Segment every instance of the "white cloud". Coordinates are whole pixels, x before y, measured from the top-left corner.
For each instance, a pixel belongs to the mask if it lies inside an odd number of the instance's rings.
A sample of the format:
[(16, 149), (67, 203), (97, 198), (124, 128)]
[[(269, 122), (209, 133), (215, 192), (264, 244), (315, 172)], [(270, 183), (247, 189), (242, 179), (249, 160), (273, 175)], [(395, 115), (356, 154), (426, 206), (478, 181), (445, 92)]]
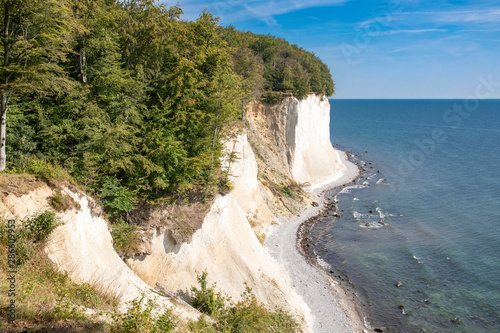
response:
[(500, 19), (500, 9), (496, 8), (492, 8), (488, 9), (461, 10), (451, 11), (428, 11), (406, 12), (401, 13), (401, 15), (413, 16), (417, 16), (419, 20), (424, 20), (428, 22), (453, 24), (456, 23), (461, 25), (471, 23), (497, 23)]
[[(239, 0), (217, 1), (210, 2), (195, 0), (181, 0), (180, 4), (185, 14), (184, 18), (190, 20), (196, 19), (199, 14), (206, 8), (216, 16), (220, 16), (222, 21), (226, 24), (244, 21), (250, 19), (257, 19), (272, 25), (277, 23), (273, 16), (284, 14), (303, 9), (322, 6), (342, 5), (350, 0), (312, 0), (308, 1), (288, 0), (257, 0), (247, 1)], [(168, 5), (175, 5), (177, 1), (162, 1)]]
[(432, 32), (446, 32), (449, 30), (445, 29), (398, 29), (400, 30), (395, 30), (383, 31), (378, 34), (381, 35), (386, 35), (405, 34), (418, 34)]

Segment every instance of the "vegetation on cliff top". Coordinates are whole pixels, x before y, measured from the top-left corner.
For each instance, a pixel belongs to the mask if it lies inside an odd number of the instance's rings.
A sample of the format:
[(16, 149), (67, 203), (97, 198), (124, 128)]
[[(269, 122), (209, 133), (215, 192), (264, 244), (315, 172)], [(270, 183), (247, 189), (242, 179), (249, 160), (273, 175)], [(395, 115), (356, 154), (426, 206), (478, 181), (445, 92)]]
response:
[(89, 193), (101, 197), (110, 214), (118, 219), (124, 218), (139, 198), (152, 198), (170, 195), (184, 195), (195, 192), (207, 197), (227, 188), (227, 175), (220, 167), (223, 143), (240, 123), (244, 105), (252, 99), (279, 100), (285, 91), (301, 98), (312, 92), (327, 95), (333, 94), (333, 84), (328, 67), (314, 55), (279, 38), (238, 31), (231, 27), (222, 27), (211, 13), (203, 12), (195, 22), (181, 21), (182, 9), (178, 6), (168, 7), (153, 0), (56, 0), (10, 1), (2, 1), (0, 8), (2, 27), (0, 51), (3, 61), (0, 65), (1, 115), (6, 121), (6, 144), (0, 148), (0, 170), (6, 155), (7, 169), (20, 171), (33, 169), (33, 165), (47, 163), (64, 168)]

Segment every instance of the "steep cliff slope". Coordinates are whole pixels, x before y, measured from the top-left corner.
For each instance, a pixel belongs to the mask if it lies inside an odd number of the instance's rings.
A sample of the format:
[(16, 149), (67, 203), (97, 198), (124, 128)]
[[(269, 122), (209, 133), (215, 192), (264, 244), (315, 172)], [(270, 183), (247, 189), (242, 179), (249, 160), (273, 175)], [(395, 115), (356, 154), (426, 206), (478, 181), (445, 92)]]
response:
[(253, 104), (250, 109), (248, 134), (239, 135), (232, 141), (226, 143), (226, 150), (236, 154), (239, 159), (231, 163), (226, 161), (224, 165), (229, 171), (234, 188), (230, 194), (216, 199), (201, 226), (193, 235), (191, 241), (180, 244), (174, 241), (170, 231), (159, 228), (151, 240), (152, 248), (151, 254), (128, 259), (127, 263), (137, 274), (151, 285), (158, 283), (182, 295), (189, 294), (190, 287), (196, 284), (196, 274), (206, 269), (210, 282), (216, 282), (218, 287), (234, 299), (238, 299), (246, 286), (251, 287), (259, 300), (270, 306), (279, 306), (303, 317), (310, 324), (310, 311), (291, 286), (288, 275), (270, 256), (267, 250), (262, 247), (258, 240), (263, 240), (277, 217), (275, 213), (281, 201), (290, 213), (310, 203), (305, 192), (285, 196), (281, 193), (290, 194), (288, 184), (306, 183), (312, 186), (318, 186), (341, 177), (345, 167), (338, 153), (332, 147), (329, 137), (329, 104), (326, 99), (311, 95), (305, 100), (300, 101), (294, 98), (288, 98), (276, 106)]
[[(97, 214), (93, 213), (90, 206), (95, 204), (76, 188), (62, 187), (62, 193), (70, 195), (77, 204), (76, 208), (56, 214), (61, 225), (53, 231), (46, 243), (45, 251), (50, 261), (60, 270), (66, 272), (75, 283), (87, 283), (115, 298), (120, 302), (122, 310), (126, 308), (126, 303), (141, 296), (143, 293), (150, 298), (156, 297), (159, 307), (170, 308), (175, 305), (175, 312), (184, 317), (191, 318), (197, 318), (198, 312), (191, 308), (177, 302), (172, 303), (170, 299), (161, 296), (135, 274), (121, 259), (115, 251), (112, 245), (113, 241), (106, 221)], [(21, 220), (47, 210), (53, 210), (50, 204), (50, 200), (54, 195), (54, 189), (43, 182), (38, 182), (37, 187), (25, 194), (21, 195), (9, 194), (0, 200), (0, 213), (7, 217)]]
[(252, 103), (248, 110), (251, 132), (250, 141), (263, 163), (259, 165), (263, 173), (270, 178), (276, 178), (276, 174), (282, 174), (297, 182), (310, 185), (316, 187), (333, 181), (339, 177), (345, 169), (338, 152), (332, 146), (330, 139), (330, 105), (326, 97), (310, 94), (306, 99), (300, 100), (293, 97), (285, 98), (282, 103), (275, 105)]
[[(215, 282), (220, 289), (235, 300), (239, 300), (246, 287), (250, 287), (259, 301), (273, 308), (277, 306), (294, 313), (299, 317), (308, 317), (308, 308), (293, 290), (286, 274), (262, 246), (251, 227), (247, 216), (268, 222), (274, 218), (263, 200), (257, 178), (256, 162), (252, 150), (247, 141), (246, 135), (239, 135), (228, 147), (240, 157), (237, 161), (228, 166), (232, 175), (234, 187), (231, 193), (217, 198), (205, 218), (202, 227), (193, 234), (191, 241), (180, 244), (174, 243), (169, 231), (160, 230), (152, 239), (152, 250), (150, 255), (127, 259), (127, 263), (137, 274), (151, 285), (159, 283), (168, 289), (181, 295), (188, 295), (192, 286), (197, 285), (196, 274), (207, 270), (209, 282)], [(261, 232), (266, 224), (255, 223), (255, 228)]]

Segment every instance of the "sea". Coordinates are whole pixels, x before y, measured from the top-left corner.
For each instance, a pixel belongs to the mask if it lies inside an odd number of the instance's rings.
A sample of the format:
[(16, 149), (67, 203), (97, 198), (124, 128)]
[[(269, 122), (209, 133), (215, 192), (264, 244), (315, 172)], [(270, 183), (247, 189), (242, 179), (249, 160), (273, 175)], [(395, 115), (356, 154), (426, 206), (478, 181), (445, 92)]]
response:
[(327, 194), (336, 204), (336, 214), (330, 212), (321, 217), (310, 231), (315, 254), (331, 273), (345, 277), (354, 288), (363, 312), (371, 327), (384, 332), (500, 332), (500, 100), (341, 100), (331, 99), (331, 141), (338, 148), (348, 152), (352, 159), (365, 171), (357, 181)]

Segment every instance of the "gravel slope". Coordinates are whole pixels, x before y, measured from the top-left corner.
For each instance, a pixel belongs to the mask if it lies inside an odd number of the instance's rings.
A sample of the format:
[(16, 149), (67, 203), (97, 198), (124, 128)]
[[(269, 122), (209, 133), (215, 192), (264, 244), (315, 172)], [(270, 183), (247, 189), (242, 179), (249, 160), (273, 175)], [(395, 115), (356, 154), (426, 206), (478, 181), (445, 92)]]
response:
[(345, 153), (339, 151), (342, 161), (347, 168), (336, 180), (320, 187), (310, 189), (311, 197), (319, 203), (319, 207), (312, 207), (304, 211), (299, 215), (288, 220), (280, 219), (280, 225), (275, 227), (271, 235), (266, 241), (265, 245), (271, 254), (286, 270), (295, 289), (311, 309), (312, 318), (307, 318), (314, 333), (369, 332), (364, 325), (362, 319), (355, 309), (354, 304), (343, 289), (324, 272), (309, 264), (296, 248), (296, 236), (297, 230), (301, 223), (318, 214), (324, 205), (324, 197), (323, 192), (327, 189), (343, 185), (350, 182), (358, 176), (358, 168), (353, 163), (349, 162)]

